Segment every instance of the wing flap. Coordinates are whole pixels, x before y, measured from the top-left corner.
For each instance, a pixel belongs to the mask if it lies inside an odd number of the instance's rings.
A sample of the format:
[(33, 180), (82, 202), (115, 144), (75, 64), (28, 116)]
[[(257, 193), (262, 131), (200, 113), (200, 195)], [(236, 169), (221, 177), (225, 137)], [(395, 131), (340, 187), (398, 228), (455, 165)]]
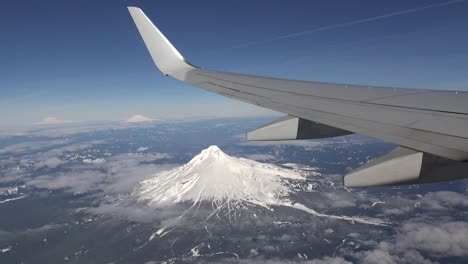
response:
[(459, 162), (402, 147), (398, 147), (389, 153), (371, 161), (360, 167), (352, 171), (343, 177), (344, 186), (349, 187), (389, 186), (393, 185), (410, 184), (415, 184), (428, 183), (468, 178), (468, 163), (464, 162)]
[(379, 186), (405, 184), (405, 183), (417, 181), (419, 177), (421, 170), (423, 158), (423, 153), (405, 148), (399, 147), (383, 156), (369, 162), (363, 166), (350, 173), (344, 177), (344, 186), (349, 187), (358, 187)]
[(247, 133), (247, 140), (252, 141), (261, 141), (284, 140), (310, 139), (314, 139), (334, 137), (352, 134), (352, 132), (347, 131), (333, 127), (314, 122), (304, 119), (292, 116), (285, 116), (285, 117)]

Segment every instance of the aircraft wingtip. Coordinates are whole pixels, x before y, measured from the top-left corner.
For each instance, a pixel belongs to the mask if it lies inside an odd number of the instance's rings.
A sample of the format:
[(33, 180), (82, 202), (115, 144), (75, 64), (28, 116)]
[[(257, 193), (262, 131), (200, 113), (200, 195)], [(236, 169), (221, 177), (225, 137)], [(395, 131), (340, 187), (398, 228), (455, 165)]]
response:
[(144, 13), (140, 8), (132, 6), (128, 6), (129, 12), (134, 21), (153, 60), (162, 73), (167, 76), (169, 75), (175, 78), (175, 73), (180, 72), (184, 73), (196, 67), (187, 62), (184, 58)]
[(134, 6), (128, 6), (128, 8), (127, 6), (128, 10), (136, 10), (134, 11), (139, 10), (141, 11), (141, 8)]

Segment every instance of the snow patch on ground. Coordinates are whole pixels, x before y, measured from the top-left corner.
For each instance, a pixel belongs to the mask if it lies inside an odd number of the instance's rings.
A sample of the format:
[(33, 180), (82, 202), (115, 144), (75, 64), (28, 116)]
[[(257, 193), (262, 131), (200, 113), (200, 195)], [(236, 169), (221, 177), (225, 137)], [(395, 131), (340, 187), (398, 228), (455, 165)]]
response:
[(383, 201), (375, 201), (377, 202), (372, 202), (374, 203), (370, 206), (373, 207), (379, 204), (385, 204), (385, 202)]
[(102, 158), (98, 158), (96, 159), (83, 159), (83, 163), (88, 164), (95, 164), (97, 165), (106, 163), (106, 159)]
[(149, 149), (148, 147), (139, 147), (137, 150), (137, 152), (143, 152)]
[(8, 246), (8, 247), (1, 249), (0, 250), (1, 253), (5, 253), (11, 250), (12, 248), (12, 246)]
[(318, 171), (319, 169), (318, 167), (314, 167), (306, 165), (294, 163), (286, 163), (281, 165), (294, 169), (308, 171)]
[(25, 188), (25, 185), (21, 185), (17, 186), (14, 187), (12, 186), (6, 187), (1, 187), (0, 190), (0, 196), (12, 196), (17, 195), (21, 193), (20, 190)]
[(27, 195), (23, 195), (25, 196), (21, 196), (13, 198), (2, 200), (0, 200), (0, 204), (1, 204), (13, 201), (22, 199), (27, 197)]
[(200, 256), (199, 251), (200, 248), (204, 246), (204, 243), (201, 243), (190, 250), (192, 254), (193, 257), (198, 257)]

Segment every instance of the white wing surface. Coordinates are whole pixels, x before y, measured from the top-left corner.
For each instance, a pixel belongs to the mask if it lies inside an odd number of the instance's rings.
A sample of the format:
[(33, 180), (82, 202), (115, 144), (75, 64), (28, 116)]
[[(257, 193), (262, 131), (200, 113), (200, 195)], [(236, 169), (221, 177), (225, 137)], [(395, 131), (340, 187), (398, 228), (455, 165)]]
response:
[[(425, 160), (433, 160), (433, 157), (445, 159), (443, 164), (458, 164), (468, 160), (468, 92), (367, 86), (291, 80), (216, 71), (199, 68), (187, 62), (184, 58), (139, 8), (129, 7), (131, 15), (156, 65), (165, 75), (219, 94), (287, 114), (289, 117), (270, 125), (250, 133), (258, 140), (301, 139), (343, 135), (351, 132), (363, 134), (394, 143), (410, 151), (421, 153), (420, 162), (413, 162), (419, 169), (412, 169), (412, 176), (395, 178), (392, 173), (381, 170), (383, 176), (375, 175), (381, 181), (362, 180), (362, 173), (366, 173), (367, 180), (369, 170), (359, 169), (349, 175), (345, 182), (349, 186), (363, 186), (397, 184), (417, 182), (424, 182), (422, 174), (428, 167), (424, 168)], [(398, 160), (409, 160), (397, 157), (391, 166), (398, 166)], [(431, 162), (428, 166), (440, 167), (440, 163)], [(444, 180), (462, 177), (445, 176)], [(367, 166), (372, 167), (375, 174), (376, 166)], [(402, 173), (400, 169), (394, 173)], [(353, 178), (361, 178), (354, 182)], [(432, 177), (425, 182), (431, 182)]]

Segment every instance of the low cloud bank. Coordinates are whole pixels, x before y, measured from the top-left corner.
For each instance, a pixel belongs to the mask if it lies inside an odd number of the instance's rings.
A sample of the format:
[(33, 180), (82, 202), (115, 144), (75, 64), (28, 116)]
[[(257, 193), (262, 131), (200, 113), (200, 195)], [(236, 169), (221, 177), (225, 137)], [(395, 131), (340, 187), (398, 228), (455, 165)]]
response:
[(69, 121), (62, 120), (55, 117), (47, 117), (36, 123), (34, 124), (39, 125), (55, 125), (59, 124), (70, 123)]

